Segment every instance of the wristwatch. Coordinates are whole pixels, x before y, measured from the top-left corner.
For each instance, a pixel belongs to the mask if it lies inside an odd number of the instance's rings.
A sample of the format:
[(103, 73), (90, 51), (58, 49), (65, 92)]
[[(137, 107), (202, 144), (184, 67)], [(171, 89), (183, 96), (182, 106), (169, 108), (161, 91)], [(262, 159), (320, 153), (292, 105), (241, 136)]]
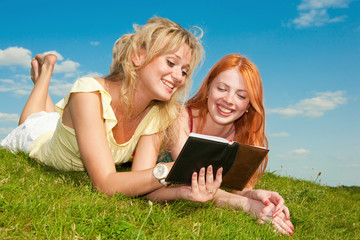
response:
[(153, 175), (162, 185), (166, 186), (169, 184), (165, 181), (165, 177), (166, 179), (168, 173), (168, 169), (167, 166), (162, 163), (158, 163), (153, 170)]

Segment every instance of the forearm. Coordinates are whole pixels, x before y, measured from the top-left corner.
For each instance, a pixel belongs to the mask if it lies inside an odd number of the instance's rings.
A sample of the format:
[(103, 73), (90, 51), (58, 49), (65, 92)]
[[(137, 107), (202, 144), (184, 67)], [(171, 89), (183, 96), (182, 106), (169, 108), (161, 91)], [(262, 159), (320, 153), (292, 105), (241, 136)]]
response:
[(250, 208), (249, 203), (250, 199), (241, 195), (235, 194), (219, 189), (216, 194), (214, 198), (215, 202), (214, 200), (215, 205), (222, 207), (228, 207), (232, 209), (241, 209), (245, 211), (245, 212), (249, 212)]
[(253, 190), (254, 189), (246, 188), (245, 189), (241, 190), (243, 191), (235, 190), (230, 191), (235, 194), (240, 195), (244, 197), (252, 198), (251, 195), (250, 195)]
[(120, 193), (130, 197), (133, 197), (143, 195), (158, 189), (163, 186), (154, 178), (152, 173), (152, 169), (147, 169), (142, 171), (120, 172), (115, 172), (110, 174), (106, 177), (100, 181), (95, 181), (98, 183), (93, 185), (96, 189), (108, 195), (112, 195), (116, 193)]
[(151, 200), (159, 202), (163, 202), (168, 201), (182, 199), (179, 196), (177, 187), (162, 187), (146, 195), (147, 198)]

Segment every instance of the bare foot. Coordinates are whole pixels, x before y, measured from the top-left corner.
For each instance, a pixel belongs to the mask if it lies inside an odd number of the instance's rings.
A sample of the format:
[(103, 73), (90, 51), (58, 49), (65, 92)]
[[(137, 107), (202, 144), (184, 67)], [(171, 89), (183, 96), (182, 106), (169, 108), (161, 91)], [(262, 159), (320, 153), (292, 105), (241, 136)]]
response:
[(33, 81), (34, 85), (37, 80), (39, 76), (39, 65), (38, 60), (34, 58), (33, 60), (32, 58), (31, 65), (31, 80)]
[(54, 67), (57, 60), (57, 56), (53, 54), (49, 54), (45, 55), (45, 56), (41, 54), (37, 54), (35, 57), (35, 58), (38, 62), (39, 66), (39, 73), (40, 75), (43, 70), (51, 70), (52, 73), (54, 68)]

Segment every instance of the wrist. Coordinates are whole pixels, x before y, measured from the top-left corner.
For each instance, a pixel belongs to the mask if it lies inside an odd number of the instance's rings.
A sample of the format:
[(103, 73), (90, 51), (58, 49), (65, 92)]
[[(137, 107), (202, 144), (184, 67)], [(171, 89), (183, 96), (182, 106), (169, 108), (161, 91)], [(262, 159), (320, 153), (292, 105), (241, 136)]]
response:
[(153, 175), (163, 186), (167, 186), (168, 184), (165, 180), (165, 179), (167, 176), (169, 171), (166, 165), (162, 163), (158, 163), (154, 168), (153, 171)]

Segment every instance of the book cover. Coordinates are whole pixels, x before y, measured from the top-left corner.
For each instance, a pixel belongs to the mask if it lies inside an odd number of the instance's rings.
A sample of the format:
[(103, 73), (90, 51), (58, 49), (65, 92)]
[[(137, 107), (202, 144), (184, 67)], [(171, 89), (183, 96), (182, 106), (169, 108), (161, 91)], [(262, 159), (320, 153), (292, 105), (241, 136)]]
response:
[(215, 178), (216, 170), (223, 166), (223, 179), (221, 187), (239, 190), (242, 190), (250, 179), (265, 157), (269, 150), (265, 148), (252, 146), (232, 141), (229, 141), (223, 138), (200, 134), (195, 133), (191, 133), (181, 151), (166, 179), (167, 182), (183, 184), (191, 184), (191, 177), (193, 172), (198, 172), (203, 167), (213, 166)]

